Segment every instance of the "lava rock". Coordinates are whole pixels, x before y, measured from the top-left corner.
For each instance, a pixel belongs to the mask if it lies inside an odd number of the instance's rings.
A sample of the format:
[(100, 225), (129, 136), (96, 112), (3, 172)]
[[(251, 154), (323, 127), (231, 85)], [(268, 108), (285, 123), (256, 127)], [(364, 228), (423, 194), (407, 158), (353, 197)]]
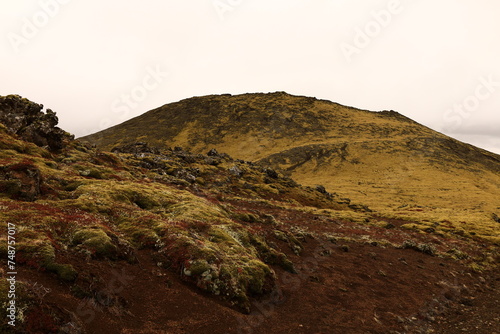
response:
[(144, 142), (136, 142), (129, 144), (125, 145), (116, 147), (112, 149), (113, 154), (114, 153), (125, 153), (136, 154), (143, 153), (156, 154), (160, 154), (159, 150), (157, 148), (151, 147), (146, 143)]
[(237, 177), (241, 177), (243, 175), (243, 171), (239, 168), (236, 166), (232, 166), (234, 167), (229, 168), (229, 172), (233, 175)]
[(11, 133), (17, 135), (26, 141), (31, 142), (41, 147), (47, 147), (52, 151), (57, 151), (63, 148), (66, 142), (74, 139), (74, 137), (56, 126), (58, 123), (58, 119), (55, 113), (51, 109), (47, 109), (46, 113), (43, 112), (43, 105), (32, 102), (18, 95), (10, 95), (0, 97), (0, 122), (4, 124)]
[(265, 169), (265, 173), (271, 178), (276, 179), (280, 178), (279, 177), (278, 173), (273, 169), (268, 167), (266, 168)]
[(218, 151), (214, 148), (210, 150), (207, 154), (208, 156), (213, 157), (219, 157), (219, 155)]
[(325, 187), (321, 185), (317, 185), (315, 188), (317, 191), (323, 194), (328, 194), (328, 193), (325, 188)]

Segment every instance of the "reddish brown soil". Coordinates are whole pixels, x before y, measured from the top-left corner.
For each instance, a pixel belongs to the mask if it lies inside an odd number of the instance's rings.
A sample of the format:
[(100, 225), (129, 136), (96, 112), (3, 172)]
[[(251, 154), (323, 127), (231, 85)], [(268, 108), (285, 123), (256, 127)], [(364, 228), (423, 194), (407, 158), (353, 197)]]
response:
[[(269, 242), (276, 248), (285, 253), (295, 265), (298, 273), (292, 274), (275, 267), (278, 285), (272, 294), (253, 301), (251, 314), (242, 314), (217, 297), (204, 293), (190, 284), (181, 280), (179, 273), (159, 268), (155, 260), (156, 250), (142, 250), (137, 252), (137, 263), (117, 262), (82, 258), (68, 252), (65, 258), (59, 258), (60, 263), (71, 263), (80, 274), (75, 284), (81, 291), (72, 284), (62, 283), (52, 274), (24, 267), (19, 269), (19, 278), (29, 283), (38, 296), (40, 304), (59, 311), (65, 323), (74, 323), (90, 334), (205, 333), (308, 333), (434, 333), (453, 334), (462, 332), (492, 334), (500, 334), (499, 272), (479, 273), (470, 270), (465, 263), (446, 257), (431, 256), (411, 249), (401, 249), (371, 241), (383, 239), (397, 244), (409, 239), (430, 243), (439, 250), (451, 245), (467, 247), (466, 240), (446, 239), (430, 234), (415, 233), (398, 227), (387, 229), (344, 221), (338, 221), (295, 210), (288, 210), (257, 202), (233, 202), (235, 206), (246, 212), (257, 212), (271, 214), (284, 224), (277, 226), (253, 223), (255, 227), (268, 232)], [(301, 241), (304, 248), (300, 255), (293, 254), (290, 244), (272, 237), (274, 229), (289, 230), (291, 226), (300, 226), (304, 231)], [(341, 237), (349, 237), (359, 242), (347, 242)], [(29, 333), (49, 333), (45, 329)], [(36, 324), (32, 328), (44, 328), (48, 327)], [(69, 331), (64, 333), (77, 334), (81, 331)], [(327, 240), (324, 233), (334, 237)], [(33, 316), (40, 321), (44, 316)]]
[(232, 309), (217, 298), (205, 295), (180, 280), (178, 274), (158, 268), (152, 259), (152, 251), (139, 251), (137, 264), (102, 262), (80, 263), (89, 276), (101, 277), (97, 303), (92, 304), (86, 299), (79, 299), (72, 295), (68, 285), (57, 282), (51, 274), (24, 268), (19, 273), (32, 284), (49, 289), (42, 297), (43, 301), (74, 314), (78, 317), (88, 333), (327, 333), (455, 333), (464, 332), (489, 334), (499, 332), (498, 273), (482, 274), (483, 278), (467, 270), (454, 260), (430, 256), (408, 249), (384, 248), (353, 243), (337, 245), (308, 238), (302, 256), (288, 254), (296, 264), (298, 274), (289, 274), (276, 267), (279, 284), (278, 289), (268, 297), (254, 301), (252, 314), (246, 316)]

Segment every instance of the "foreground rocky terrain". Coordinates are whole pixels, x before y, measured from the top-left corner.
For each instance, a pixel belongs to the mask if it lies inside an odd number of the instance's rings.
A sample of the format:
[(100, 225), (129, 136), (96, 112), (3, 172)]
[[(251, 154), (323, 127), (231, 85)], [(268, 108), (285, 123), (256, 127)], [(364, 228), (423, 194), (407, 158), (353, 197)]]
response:
[[(57, 127), (57, 117), (50, 111), (42, 112), (43, 106), (17, 96), (0, 97), (0, 235), (1, 271), (0, 300), (2, 306), (0, 331), (7, 333), (429, 333), (495, 333), (500, 325), (498, 302), (498, 241), (493, 218), (486, 224), (494, 230), (461, 228), (445, 218), (427, 223), (412, 218), (421, 208), (409, 205), (398, 207), (398, 215), (390, 215), (340, 195), (341, 189), (319, 185), (301, 186), (283, 172), (264, 163), (233, 158), (220, 149), (209, 148), (203, 153), (192, 153), (185, 148), (139, 142), (120, 143), (104, 151), (77, 140)], [(9, 302), (9, 228), (15, 231), (16, 297), (16, 327), (9, 326), (6, 308)]]

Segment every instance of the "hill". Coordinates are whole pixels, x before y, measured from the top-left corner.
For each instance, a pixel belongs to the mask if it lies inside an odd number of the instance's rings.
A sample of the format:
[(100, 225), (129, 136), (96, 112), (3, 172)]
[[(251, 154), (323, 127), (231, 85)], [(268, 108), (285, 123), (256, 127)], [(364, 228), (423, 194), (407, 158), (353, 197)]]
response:
[(487, 238), (458, 232), (450, 223), (443, 222), (433, 230), (422, 231), (411, 227), (414, 221), (388, 217), (322, 188), (302, 186), (273, 168), (234, 158), (212, 149), (204, 154), (190, 152), (182, 148), (156, 148), (142, 142), (121, 145), (110, 152), (99, 150), (77, 140), (57, 126), (57, 116), (50, 110), (43, 112), (43, 106), (16, 95), (0, 97), (0, 232), (0, 333), (121, 333), (392, 333), (456, 332), (492, 333), (498, 325), (498, 246)]
[(371, 112), (309, 97), (294, 96), (281, 92), (267, 94), (219, 95), (196, 97), (165, 105), (121, 124), (81, 139), (108, 151), (115, 146), (143, 140), (156, 147), (180, 146), (188, 147), (191, 152), (202, 153), (214, 148), (237, 158), (272, 166), (304, 185), (313, 186), (320, 184), (330, 191), (367, 205), (373, 210), (393, 218), (417, 221), (412, 227), (423, 230), (454, 227), (462, 233), (482, 236), (498, 242), (499, 238), (497, 218), (500, 214), (500, 156), (456, 140), (425, 127), (394, 111)]

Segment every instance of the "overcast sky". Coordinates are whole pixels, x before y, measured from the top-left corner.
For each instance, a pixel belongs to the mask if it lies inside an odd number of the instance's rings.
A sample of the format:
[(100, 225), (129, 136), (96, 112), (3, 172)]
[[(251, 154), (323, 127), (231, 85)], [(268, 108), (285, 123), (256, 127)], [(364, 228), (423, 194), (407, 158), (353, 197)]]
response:
[(312, 96), (368, 110), (395, 110), (431, 128), (496, 153), (500, 153), (500, 1), (496, 0), (171, 0), (20, 0), (14, 1), (0, 0), (0, 75), (0, 95), (19, 94), (58, 113), (61, 127), (79, 136), (98, 131), (167, 103), (190, 97), (210, 94), (285, 91), (292, 94)]

